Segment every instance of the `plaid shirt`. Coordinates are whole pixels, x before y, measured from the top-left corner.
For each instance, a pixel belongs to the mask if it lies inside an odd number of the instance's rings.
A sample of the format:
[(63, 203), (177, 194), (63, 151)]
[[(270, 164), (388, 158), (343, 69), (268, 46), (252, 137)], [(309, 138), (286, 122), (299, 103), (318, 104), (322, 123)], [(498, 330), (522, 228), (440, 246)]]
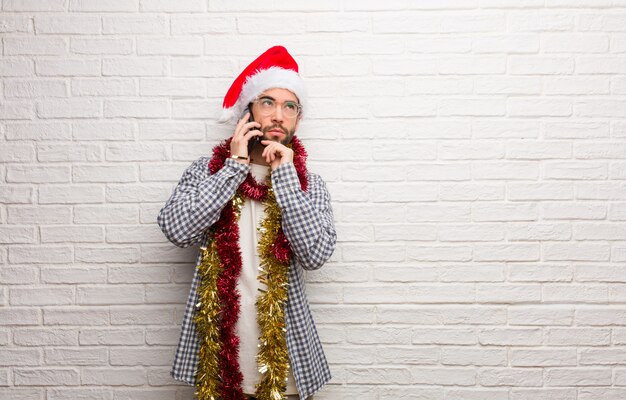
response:
[[(309, 307), (305, 291), (303, 270), (318, 269), (328, 260), (334, 251), (336, 239), (329, 193), (323, 180), (317, 175), (308, 172), (308, 192), (303, 192), (293, 164), (287, 163), (278, 167), (271, 174), (272, 186), (282, 214), (282, 228), (291, 245), (293, 256), (289, 271), (288, 299), (285, 308), (287, 331), (287, 346), (293, 373), (300, 397), (306, 399), (331, 379), (330, 372)], [(202, 247), (208, 244), (208, 228), (219, 219), (221, 211), (227, 202), (231, 200), (240, 184), (244, 181), (250, 167), (230, 159), (226, 160), (223, 168), (212, 176), (208, 168), (209, 157), (202, 157), (191, 165), (184, 173), (170, 198), (158, 214), (158, 223), (168, 240), (180, 247), (187, 247), (199, 243)], [(199, 344), (193, 319), (198, 296), (196, 292), (200, 279), (196, 268), (187, 302), (179, 341), (171, 372), (175, 379), (194, 385), (197, 365)]]

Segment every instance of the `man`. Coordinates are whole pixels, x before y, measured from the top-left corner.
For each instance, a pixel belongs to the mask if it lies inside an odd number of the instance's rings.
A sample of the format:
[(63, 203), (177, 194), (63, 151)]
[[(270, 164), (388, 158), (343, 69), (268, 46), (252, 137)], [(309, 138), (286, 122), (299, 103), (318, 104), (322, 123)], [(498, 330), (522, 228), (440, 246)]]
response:
[(309, 308), (304, 286), (303, 270), (318, 269), (329, 259), (335, 249), (336, 237), (329, 195), (322, 178), (306, 170), (306, 153), (296, 134), (307, 99), (297, 64), (284, 47), (277, 46), (269, 49), (249, 65), (235, 80), (224, 98), (222, 121), (238, 119), (232, 137), (214, 148), (212, 157), (201, 157), (186, 170), (158, 217), (158, 222), (165, 236), (178, 247), (200, 243), (201, 250), (187, 303), (180, 339), (171, 373), (174, 378), (196, 386), (198, 399), (225, 400), (257, 399), (261, 400), (308, 399), (332, 378)]

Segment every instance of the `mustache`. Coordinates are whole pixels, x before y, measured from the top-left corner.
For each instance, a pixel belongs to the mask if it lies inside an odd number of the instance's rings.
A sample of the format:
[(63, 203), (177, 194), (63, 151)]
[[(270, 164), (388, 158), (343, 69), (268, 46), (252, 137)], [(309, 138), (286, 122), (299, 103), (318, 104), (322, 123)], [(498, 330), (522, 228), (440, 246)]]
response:
[(264, 134), (274, 129), (280, 129), (285, 135), (289, 135), (289, 134), (288, 130), (284, 127), (278, 124), (275, 124), (270, 126), (262, 128), (262, 133)]

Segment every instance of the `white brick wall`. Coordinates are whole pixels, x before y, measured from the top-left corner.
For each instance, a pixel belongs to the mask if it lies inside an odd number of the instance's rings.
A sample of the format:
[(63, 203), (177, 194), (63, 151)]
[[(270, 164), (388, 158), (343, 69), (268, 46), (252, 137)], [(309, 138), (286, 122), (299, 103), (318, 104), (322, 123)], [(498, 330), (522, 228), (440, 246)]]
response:
[(168, 375), (197, 249), (179, 249), (167, 242), (154, 222), (184, 168), (232, 131), (216, 123), (222, 98), (236, 73), (271, 44), (285, 44), (300, 63), (312, 100), (300, 133), (310, 151), (310, 168), (326, 178), (333, 198), (340, 243), (331, 263), (309, 275), (308, 293), (335, 379), (316, 397), (320, 400), (356, 399), (491, 400), (622, 400), (626, 398), (626, 65), (626, 0), (361, 0), (285, 1), (215, 0), (0, 0), (0, 400), (192, 400), (193, 389), (177, 384)]

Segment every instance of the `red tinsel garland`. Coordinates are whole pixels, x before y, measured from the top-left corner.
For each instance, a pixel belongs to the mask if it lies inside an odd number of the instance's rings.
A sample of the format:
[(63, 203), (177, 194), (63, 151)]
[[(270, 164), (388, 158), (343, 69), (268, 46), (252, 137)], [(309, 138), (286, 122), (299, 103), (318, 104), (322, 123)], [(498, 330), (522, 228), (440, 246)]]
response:
[[(237, 222), (237, 212), (230, 201), (222, 211), (219, 219), (213, 226), (217, 250), (223, 270), (217, 281), (219, 301), (221, 305), (220, 324), (220, 340), (222, 344), (220, 355), (220, 362), (222, 393), (223, 400), (244, 400), (241, 384), (243, 379), (239, 363), (239, 338), (236, 334), (236, 324), (239, 318), (240, 304), (240, 295), (237, 289), (237, 283), (241, 273), (242, 263), (241, 253), (239, 245), (239, 230)], [(306, 164), (307, 153), (298, 138), (294, 136), (289, 146), (294, 152), (294, 165), (303, 191), (307, 191), (308, 187)], [(266, 184), (257, 182), (249, 172), (243, 183), (239, 186), (238, 191), (245, 197), (262, 202), (267, 196), (269, 188)], [(232, 139), (228, 139), (213, 149), (213, 156), (208, 164), (211, 174), (217, 173), (224, 165), (225, 161), (230, 155), (230, 143)], [(278, 234), (271, 248), (272, 253), (280, 262), (288, 262), (292, 255), (288, 240), (281, 229)]]

